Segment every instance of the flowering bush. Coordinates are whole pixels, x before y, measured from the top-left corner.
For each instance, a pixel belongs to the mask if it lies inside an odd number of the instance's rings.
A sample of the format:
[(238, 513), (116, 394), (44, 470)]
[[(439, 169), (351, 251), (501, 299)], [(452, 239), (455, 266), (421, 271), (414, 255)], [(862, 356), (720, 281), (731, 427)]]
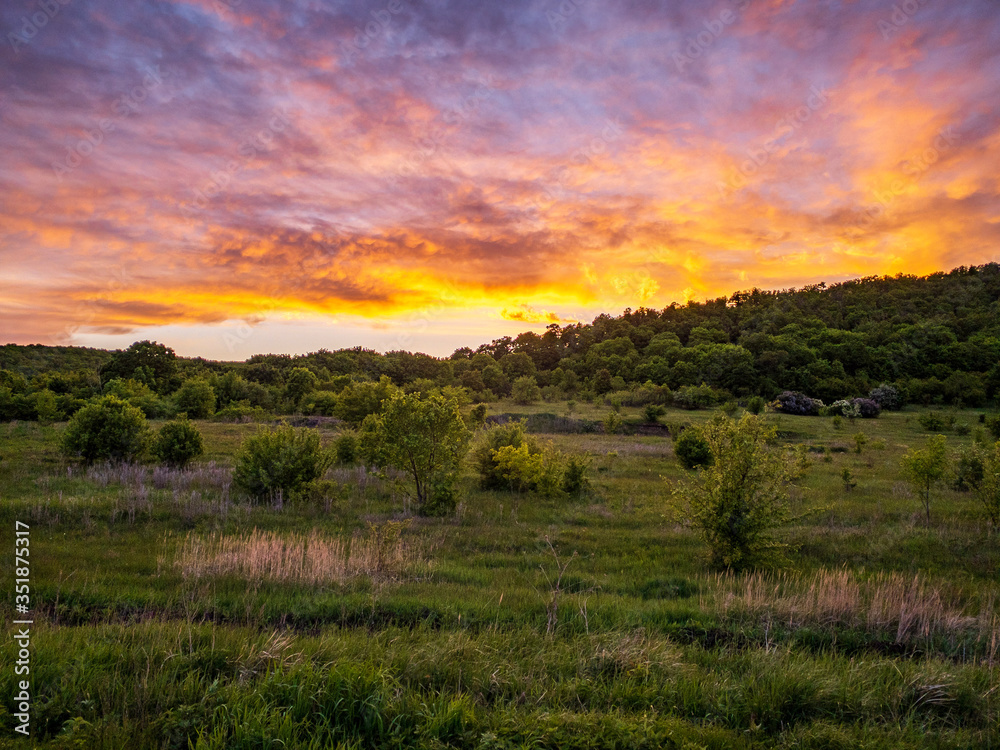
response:
[(882, 408), (879, 403), (872, 399), (864, 398), (856, 398), (851, 401), (853, 407), (859, 411), (862, 418), (877, 418), (881, 412)]
[(875, 402), (883, 409), (892, 411), (900, 409), (902, 405), (902, 399), (898, 389), (894, 386), (889, 384), (883, 383), (870, 391), (868, 398)]
[(772, 407), (778, 411), (789, 414), (814, 416), (819, 414), (823, 404), (821, 400), (811, 398), (800, 392), (787, 391), (780, 393)]

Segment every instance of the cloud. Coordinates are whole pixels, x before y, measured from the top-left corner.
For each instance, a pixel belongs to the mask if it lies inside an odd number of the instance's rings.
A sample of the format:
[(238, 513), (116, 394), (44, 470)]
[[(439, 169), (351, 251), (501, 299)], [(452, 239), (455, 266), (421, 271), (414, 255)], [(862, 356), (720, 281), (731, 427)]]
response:
[[(428, 331), (465, 315), (481, 341), (508, 323), (531, 325), (697, 297), (715, 297), (746, 287), (783, 287), (877, 273), (922, 272), (997, 259), (1000, 99), (1000, 15), (991, 3), (923, 3), (897, 25), (892, 6), (875, 0), (816, 4), (735, 0), (720, 5), (519, 1), (501, 4), (438, 0), (327, 4), (249, 0), (128, 4), (101, 1), (66, 4), (24, 43), (13, 43), (40, 5), (29, 1), (0, 7), (0, 191), (0, 327), (10, 340), (31, 341), (179, 325), (203, 332), (226, 321), (305, 317), (392, 327), (436, 309)], [(693, 41), (700, 52), (681, 71), (674, 56)]]

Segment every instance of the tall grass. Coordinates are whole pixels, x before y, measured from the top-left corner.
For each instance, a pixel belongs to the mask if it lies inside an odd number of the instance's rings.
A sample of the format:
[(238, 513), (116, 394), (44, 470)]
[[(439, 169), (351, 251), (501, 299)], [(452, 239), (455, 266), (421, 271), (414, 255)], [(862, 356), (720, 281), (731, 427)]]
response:
[(721, 615), (732, 619), (765, 617), (796, 627), (812, 625), (850, 627), (893, 636), (897, 643), (914, 643), (940, 638), (954, 642), (972, 637), (984, 647), (987, 660), (991, 663), (997, 658), (997, 646), (1000, 641), (1000, 617), (997, 613), (995, 595), (988, 594), (975, 615), (968, 614), (969, 607), (954, 593), (932, 584), (919, 574), (911, 576), (895, 572), (880, 572), (866, 577), (854, 571), (821, 569), (807, 575), (782, 573), (775, 575), (757, 573), (738, 578), (719, 576), (716, 581), (724, 593), (717, 597), (716, 605)]
[(348, 542), (336, 537), (330, 537), (315, 530), (308, 533), (280, 533), (255, 529), (248, 534), (227, 535), (216, 532), (208, 535), (189, 533), (177, 549), (175, 564), (185, 578), (200, 578), (214, 576), (234, 576), (247, 579), (307, 584), (343, 583), (354, 578), (392, 579), (399, 578), (422, 561), (420, 550), (401, 536), (402, 524), (394, 521), (379, 526), (371, 525), (367, 534), (357, 534)]

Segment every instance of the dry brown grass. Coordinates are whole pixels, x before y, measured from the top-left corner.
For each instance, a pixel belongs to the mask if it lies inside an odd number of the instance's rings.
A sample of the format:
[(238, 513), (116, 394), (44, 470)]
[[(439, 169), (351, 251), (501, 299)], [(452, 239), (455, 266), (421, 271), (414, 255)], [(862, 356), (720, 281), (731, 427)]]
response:
[(909, 576), (893, 572), (883, 572), (864, 578), (850, 570), (824, 570), (806, 576), (782, 574), (774, 577), (759, 573), (741, 577), (720, 576), (718, 582), (723, 593), (715, 604), (721, 614), (730, 617), (749, 617), (782, 621), (793, 627), (808, 625), (831, 625), (860, 628), (874, 632), (894, 632), (896, 641), (902, 643), (938, 636), (953, 637), (976, 636), (985, 646), (990, 658), (995, 658), (1000, 634), (1000, 619), (993, 596), (984, 601), (976, 616), (967, 614), (968, 608), (958, 596), (930, 583), (919, 575)]
[(317, 532), (285, 534), (255, 530), (247, 534), (229, 536), (216, 533), (208, 535), (188, 534), (177, 550), (175, 563), (186, 579), (218, 576), (234, 576), (253, 581), (274, 581), (311, 584), (341, 583), (359, 577), (383, 580), (399, 578), (423, 560), (419, 550), (401, 535), (406, 523), (390, 521), (379, 525), (370, 524), (367, 532), (355, 534), (349, 542)]

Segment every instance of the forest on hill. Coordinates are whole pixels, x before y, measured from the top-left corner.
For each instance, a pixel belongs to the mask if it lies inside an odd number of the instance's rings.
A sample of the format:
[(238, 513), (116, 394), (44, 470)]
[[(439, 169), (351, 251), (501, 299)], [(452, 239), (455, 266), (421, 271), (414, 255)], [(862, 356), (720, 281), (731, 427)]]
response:
[(150, 417), (166, 417), (183, 410), (192, 415), (297, 412), (340, 416), (352, 407), (344, 401), (365, 397), (356, 386), (367, 383), (369, 399), (389, 385), (419, 392), (447, 389), (472, 401), (487, 402), (514, 395), (515, 400), (591, 399), (615, 392), (625, 399), (639, 392), (647, 401), (697, 407), (760, 396), (770, 400), (783, 391), (795, 391), (826, 402), (867, 395), (883, 382), (893, 385), (904, 403), (983, 406), (996, 400), (1000, 386), (1000, 264), (992, 263), (918, 277), (905, 275), (875, 277), (776, 291), (754, 289), (704, 302), (675, 303), (663, 309), (627, 309), (620, 316), (602, 315), (588, 324), (550, 325), (542, 334), (530, 332), (455, 351), (448, 359), (397, 350), (383, 354), (360, 347), (295, 356), (259, 353), (240, 363), (178, 357), (168, 347), (140, 341), (125, 351), (109, 352), (80, 347), (0, 346), (0, 419), (67, 419), (91, 397), (111, 393), (137, 404)]

